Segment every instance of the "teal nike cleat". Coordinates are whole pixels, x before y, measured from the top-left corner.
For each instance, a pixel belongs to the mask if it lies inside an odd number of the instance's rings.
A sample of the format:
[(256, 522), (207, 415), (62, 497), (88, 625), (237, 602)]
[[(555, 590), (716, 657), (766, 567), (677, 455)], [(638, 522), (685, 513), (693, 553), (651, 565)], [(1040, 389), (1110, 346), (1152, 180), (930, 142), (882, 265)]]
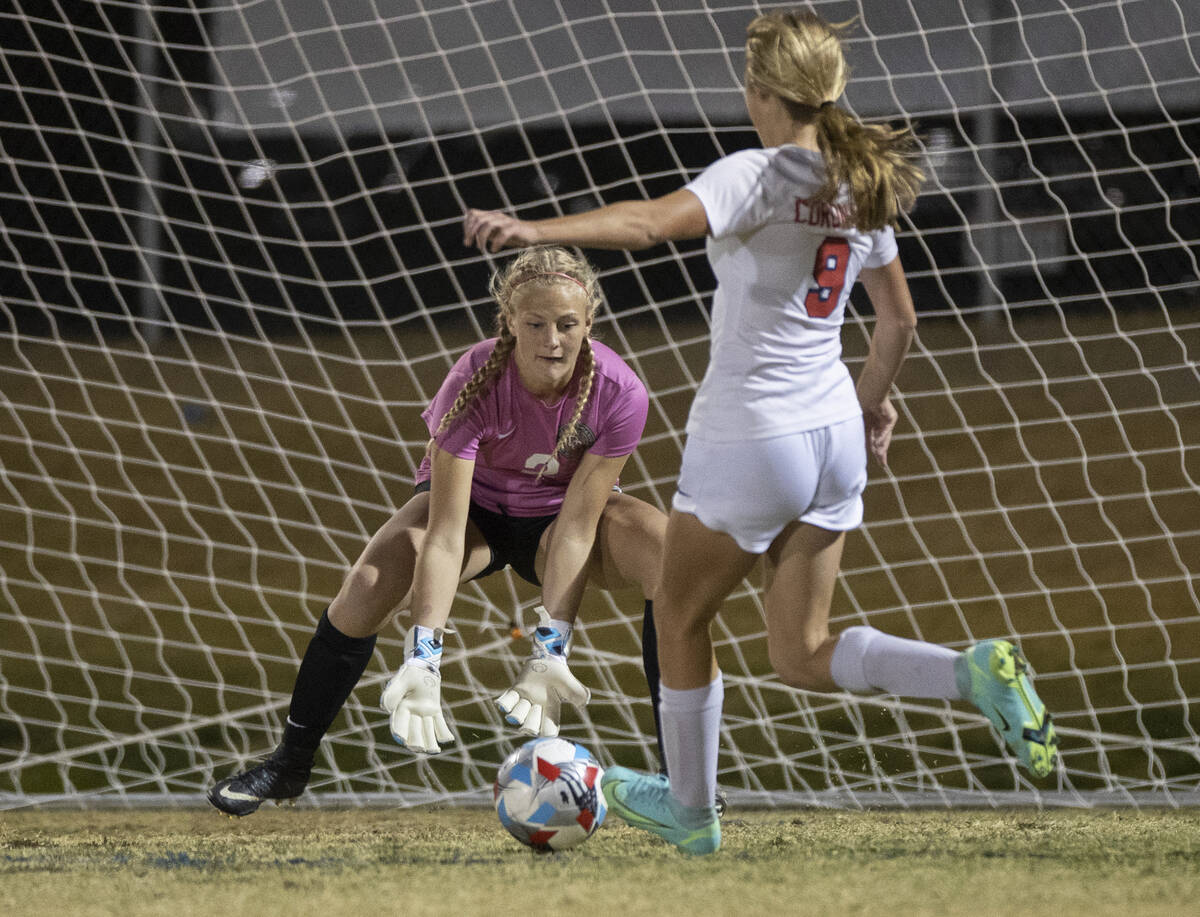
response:
[(1045, 777), (1053, 771), (1056, 762), (1058, 740), (1049, 714), (1034, 689), (1029, 676), (1029, 665), (1019, 650), (1006, 640), (984, 640), (964, 651), (955, 662), (956, 679), (961, 694), (977, 706), (994, 725), (1023, 766), (1037, 777)]
[(695, 810), (697, 824), (691, 825), (684, 823), (692, 813), (671, 800), (668, 777), (661, 775), (647, 775), (619, 766), (607, 768), (601, 780), (601, 786), (609, 808), (630, 825), (658, 835), (689, 855), (705, 855), (713, 853), (719, 848), (721, 838), (720, 823), (713, 807)]

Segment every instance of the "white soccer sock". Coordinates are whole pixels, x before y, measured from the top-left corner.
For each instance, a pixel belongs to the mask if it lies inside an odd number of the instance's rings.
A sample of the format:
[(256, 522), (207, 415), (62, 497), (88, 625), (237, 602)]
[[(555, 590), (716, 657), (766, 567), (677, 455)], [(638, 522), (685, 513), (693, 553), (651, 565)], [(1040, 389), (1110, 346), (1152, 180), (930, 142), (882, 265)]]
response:
[(940, 645), (896, 637), (867, 626), (853, 626), (840, 634), (831, 662), (831, 677), (844, 690), (860, 694), (884, 693), (908, 697), (961, 699), (955, 676), (955, 660), (960, 653)]
[(696, 689), (674, 690), (662, 684), (660, 691), (660, 711), (667, 768), (672, 794), (681, 805), (691, 808), (705, 808), (706, 812), (713, 806), (717, 787), (716, 776), (723, 697), (723, 679), (720, 673), (710, 685)]

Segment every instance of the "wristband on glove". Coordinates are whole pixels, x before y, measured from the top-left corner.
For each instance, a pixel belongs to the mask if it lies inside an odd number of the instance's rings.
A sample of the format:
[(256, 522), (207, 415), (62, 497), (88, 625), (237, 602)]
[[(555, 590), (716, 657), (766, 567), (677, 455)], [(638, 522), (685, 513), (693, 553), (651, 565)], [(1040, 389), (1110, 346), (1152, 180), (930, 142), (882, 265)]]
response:
[(440, 664), (443, 653), (443, 629), (414, 625), (406, 636), (404, 655), (405, 663), (418, 664), (434, 672), (440, 672)]
[(532, 656), (536, 658), (544, 658), (548, 656), (558, 656), (565, 660), (569, 652), (571, 638), (573, 631), (572, 622), (553, 620), (543, 606), (539, 606), (535, 609), (539, 616), (539, 623), (532, 635)]

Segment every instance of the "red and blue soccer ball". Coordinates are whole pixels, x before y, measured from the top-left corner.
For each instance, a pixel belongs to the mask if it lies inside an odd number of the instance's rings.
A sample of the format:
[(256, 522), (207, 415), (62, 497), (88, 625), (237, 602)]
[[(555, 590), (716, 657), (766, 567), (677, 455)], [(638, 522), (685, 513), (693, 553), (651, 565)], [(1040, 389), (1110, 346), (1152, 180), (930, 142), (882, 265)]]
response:
[(494, 804), (501, 823), (518, 840), (539, 852), (559, 851), (580, 844), (598, 829), (606, 815), (606, 804), (600, 788), (600, 780), (603, 770), (593, 755), (584, 747), (562, 738), (536, 738), (518, 748), (501, 763), (494, 785)]

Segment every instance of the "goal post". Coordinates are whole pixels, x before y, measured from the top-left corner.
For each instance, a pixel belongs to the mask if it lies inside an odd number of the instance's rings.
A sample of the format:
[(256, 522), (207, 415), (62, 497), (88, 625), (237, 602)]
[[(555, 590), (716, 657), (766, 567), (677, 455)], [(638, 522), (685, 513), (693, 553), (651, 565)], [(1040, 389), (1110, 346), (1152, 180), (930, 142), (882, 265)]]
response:
[[(335, 4), (18, 0), (0, 14), (0, 273), (0, 805), (196, 803), (209, 784), (270, 750), (280, 736), (293, 680), (314, 624), (371, 534), (408, 498), (427, 435), (419, 416), (457, 356), (493, 329), (486, 282), (502, 261), (461, 245), (463, 207), (497, 207), (536, 217), (672, 191), (718, 156), (752, 144), (740, 86), (744, 29), (759, 3), (644, 0), (343, 0)], [(1062, 739), (1060, 771), (1041, 782), (1020, 772), (984, 719), (964, 704), (793, 691), (770, 673), (757, 570), (728, 601), (713, 631), (727, 686), (718, 779), (735, 802), (865, 805), (1196, 803), (1200, 752), (1200, 265), (1200, 10), (1184, 0), (976, 0), (964, 3), (816, 1), (829, 20), (859, 19), (847, 42), (854, 77), (843, 104), (863, 117), (916, 125), (930, 181), (898, 239), (920, 313), (918, 339), (896, 386), (900, 421), (887, 470), (871, 469), (864, 526), (849, 536), (832, 616), (835, 630), (859, 623), (961, 649), (984, 637), (1019, 640)], [(378, 695), (400, 658), (405, 618), (385, 627), (367, 673), (321, 747), (306, 801), (401, 804), (484, 800), (501, 759), (519, 742), (493, 705), (526, 656), (537, 590), (506, 572), (460, 589), (443, 667), (443, 697), (457, 742), (440, 756), (414, 759), (391, 741)], [(666, 509), (671, 499), (689, 404), (706, 365), (712, 277), (699, 242), (634, 253), (592, 252), (607, 299), (595, 331), (645, 379), (652, 401), (645, 437), (622, 477), (625, 491)], [(564, 731), (609, 764), (659, 766), (640, 653), (641, 595), (588, 591), (571, 664), (593, 695), (585, 713), (564, 712)], [(874, 317), (857, 291), (842, 338), (853, 372), (864, 362)]]

